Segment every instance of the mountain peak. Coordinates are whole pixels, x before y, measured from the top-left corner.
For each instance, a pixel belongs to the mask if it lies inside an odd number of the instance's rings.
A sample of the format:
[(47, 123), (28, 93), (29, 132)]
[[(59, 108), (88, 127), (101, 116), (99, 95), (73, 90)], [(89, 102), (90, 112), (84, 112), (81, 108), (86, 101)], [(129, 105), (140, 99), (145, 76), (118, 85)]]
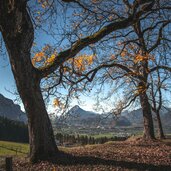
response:
[(74, 110), (81, 109), (79, 106), (80, 105), (76, 105), (70, 109), (76, 109)]
[(99, 114), (89, 111), (87, 111), (81, 108), (80, 106), (76, 105), (72, 107), (68, 112), (68, 113), (71, 117), (74, 116), (72, 117), (85, 118), (94, 117), (98, 115)]
[(0, 92), (0, 98), (3, 97), (4, 97)]
[(12, 120), (16, 120), (25, 121), (27, 120), (26, 117), (25, 113), (21, 111), (21, 110), (20, 106), (14, 103), (13, 100), (9, 99), (5, 97), (1, 94), (0, 95), (0, 116), (3, 116)]

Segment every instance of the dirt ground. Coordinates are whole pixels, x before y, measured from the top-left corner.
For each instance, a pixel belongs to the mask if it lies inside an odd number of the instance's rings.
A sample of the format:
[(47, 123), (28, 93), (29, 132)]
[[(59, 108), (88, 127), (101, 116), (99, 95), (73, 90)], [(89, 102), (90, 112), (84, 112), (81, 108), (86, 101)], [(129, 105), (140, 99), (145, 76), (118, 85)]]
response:
[(76, 171), (74, 170), (87, 171), (91, 170), (96, 171), (106, 171), (111, 170), (113, 171), (118, 170), (123, 170), (127, 171), (132, 170), (136, 171), (137, 170), (148, 170), (171, 171), (171, 143), (166, 141), (165, 143), (157, 141), (148, 143), (144, 142), (132, 141), (126, 141), (124, 142), (110, 142), (105, 144), (99, 145), (93, 145), (70, 148), (61, 148), (61, 154), (51, 160), (51, 162), (41, 162), (37, 164), (31, 165), (28, 161), (28, 159), (16, 159), (13, 163), (13, 169), (17, 171), (48, 171)]

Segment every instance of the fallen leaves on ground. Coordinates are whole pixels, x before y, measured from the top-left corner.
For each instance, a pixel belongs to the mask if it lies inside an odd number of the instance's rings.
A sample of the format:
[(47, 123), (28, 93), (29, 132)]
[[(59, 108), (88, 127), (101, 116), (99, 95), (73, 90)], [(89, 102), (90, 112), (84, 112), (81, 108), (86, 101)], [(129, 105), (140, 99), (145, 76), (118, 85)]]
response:
[(128, 171), (131, 170), (162, 170), (167, 171), (171, 170), (171, 145), (157, 141), (148, 143), (142, 142), (144, 143), (137, 143), (133, 141), (126, 141), (124, 142), (112, 142), (100, 145), (90, 145), (78, 147), (69, 148), (65, 148), (65, 152), (60, 155), (52, 162), (41, 162), (37, 164), (31, 165), (28, 161), (20, 160), (16, 160), (14, 163), (14, 171), (22, 170), (39, 171), (37, 170), (46, 171), (60, 171), (65, 170), (70, 171), (81, 170), (85, 171), (88, 170), (99, 171), (103, 171), (113, 170), (111, 171), (120, 170)]

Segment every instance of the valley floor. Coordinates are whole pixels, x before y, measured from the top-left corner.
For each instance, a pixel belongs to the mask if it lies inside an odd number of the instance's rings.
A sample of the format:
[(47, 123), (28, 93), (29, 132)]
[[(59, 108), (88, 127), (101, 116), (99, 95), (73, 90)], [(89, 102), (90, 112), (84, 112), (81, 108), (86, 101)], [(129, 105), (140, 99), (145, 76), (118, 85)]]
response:
[(123, 142), (109, 142), (105, 144), (99, 145), (91, 145), (78, 147), (68, 148), (61, 148), (62, 153), (52, 162), (42, 162), (38, 164), (31, 165), (26, 159), (18, 159), (20, 158), (14, 160), (14, 170), (20, 171), (19, 170), (24, 171), (28, 170), (33, 171), (60, 171), (65, 170), (76, 171), (74, 170), (86, 171), (91, 170), (98, 171), (105, 170), (103, 171), (113, 170), (111, 171), (119, 170), (123, 171), (136, 170), (148, 170), (171, 171), (171, 141), (159, 142), (154, 142), (150, 144), (146, 143), (142, 143), (135, 141), (127, 141)]

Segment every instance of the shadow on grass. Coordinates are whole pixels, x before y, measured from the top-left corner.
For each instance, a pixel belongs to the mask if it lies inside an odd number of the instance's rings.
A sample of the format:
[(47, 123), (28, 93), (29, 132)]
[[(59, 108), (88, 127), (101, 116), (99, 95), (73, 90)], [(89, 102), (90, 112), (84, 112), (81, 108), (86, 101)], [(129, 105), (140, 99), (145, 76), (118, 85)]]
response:
[(49, 161), (52, 162), (54, 164), (66, 166), (81, 165), (103, 165), (117, 167), (121, 167), (124, 169), (132, 169), (140, 171), (140, 170), (155, 171), (171, 171), (171, 166), (163, 165), (159, 165), (157, 166), (152, 164), (140, 163), (125, 161), (119, 161), (103, 159), (98, 157), (88, 156), (76, 156), (62, 152), (60, 152), (56, 158), (54, 158), (51, 160)]

